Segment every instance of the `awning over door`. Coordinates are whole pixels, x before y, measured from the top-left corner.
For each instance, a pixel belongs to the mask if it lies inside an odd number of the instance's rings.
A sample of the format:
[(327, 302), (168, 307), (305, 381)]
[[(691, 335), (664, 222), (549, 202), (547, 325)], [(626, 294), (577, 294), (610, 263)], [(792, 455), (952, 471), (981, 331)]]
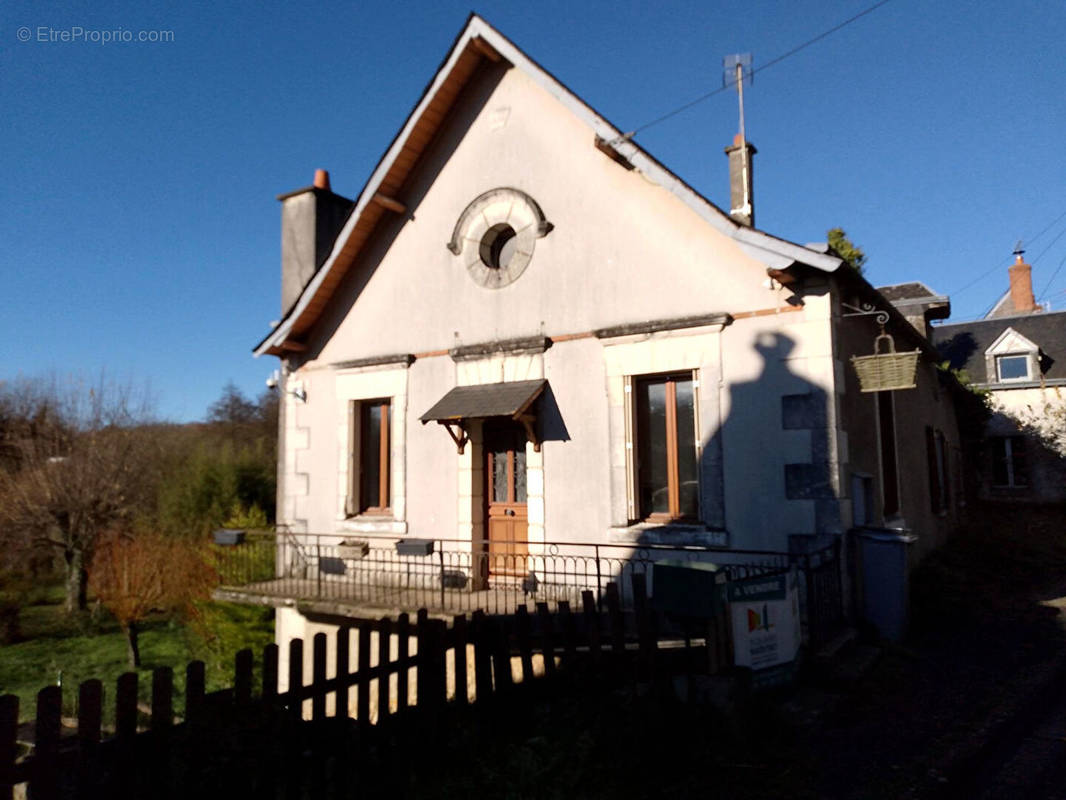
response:
[(466, 427), (466, 420), (500, 417), (510, 418), (523, 425), (536, 451), (540, 450), (540, 443), (535, 434), (534, 424), (536, 418), (532, 407), (547, 385), (546, 379), (455, 387), (448, 392), (420, 418), (423, 424), (434, 421), (444, 425), (462, 453), (468, 438)]

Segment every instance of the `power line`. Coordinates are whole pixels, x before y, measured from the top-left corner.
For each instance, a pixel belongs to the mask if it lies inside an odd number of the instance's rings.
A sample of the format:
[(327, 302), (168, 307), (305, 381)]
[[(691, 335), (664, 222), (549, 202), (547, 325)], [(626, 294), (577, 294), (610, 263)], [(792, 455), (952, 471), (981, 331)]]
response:
[[(949, 293), (951, 296), (955, 296), (970, 288), (978, 283), (993, 272), (1010, 263), (1011, 259), (1010, 257), (998, 263), (969, 282), (962, 287)], [(1023, 240), (1024, 243), (1031, 244), (1036, 241), (1055, 226), (1060, 221), (1066, 217), (1066, 211), (1064, 211), (1038, 233), (1034, 236)], [(1064, 232), (1061, 232), (1037, 258), (1033, 260), (1033, 263), (1046, 253), (1050, 246), (1062, 236)]]
[(1066, 228), (1065, 228), (1055, 237), (1054, 237), (1047, 247), (1036, 257), (1032, 260), (1031, 264), (1034, 264), (1047, 253), (1056, 242), (1066, 234)]
[(976, 286), (992, 273), (1002, 269), (1006, 265), (1012, 261), (1009, 255), (1008, 257), (996, 264), (996, 266), (989, 269), (972, 279), (973, 280), (961, 289), (955, 289), (955, 291), (949, 292), (950, 297), (954, 298), (956, 294), (961, 294), (972, 286)]
[[(762, 65), (751, 70), (751, 77), (762, 71), (774, 66), (874, 11), (878, 8), (890, 2), (890, 0), (881, 0), (879, 2), (781, 55)], [(708, 99), (733, 88), (726, 85), (700, 96), (649, 122), (619, 137), (614, 142), (630, 139), (638, 133), (662, 122)]]
[(1049, 290), (1055, 278), (1066, 262), (1066, 255), (1060, 261), (1057, 267), (1048, 282), (1038, 300), (1043, 299)]
[(1029, 240), (1025, 240), (1026, 243), (1030, 244), (1040, 238), (1045, 233), (1051, 229), (1054, 225), (1065, 217), (1066, 217), (1066, 211), (1061, 214), (1035, 236), (1030, 238)]

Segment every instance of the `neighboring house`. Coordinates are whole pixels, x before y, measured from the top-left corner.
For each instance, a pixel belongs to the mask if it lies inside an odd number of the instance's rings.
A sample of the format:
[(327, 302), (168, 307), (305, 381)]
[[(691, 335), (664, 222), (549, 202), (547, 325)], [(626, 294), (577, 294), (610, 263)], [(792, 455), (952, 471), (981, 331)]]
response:
[[(527, 591), (546, 580), (524, 557), (601, 546), (627, 553), (648, 544), (715, 548), (712, 559), (728, 563), (735, 550), (795, 552), (840, 540), (854, 524), (906, 528), (919, 536), (918, 552), (939, 544), (957, 522), (960, 462), (953, 380), (936, 369), (937, 353), (876, 290), (825, 247), (802, 246), (753, 228), (750, 144), (738, 140), (729, 149), (733, 212), (722, 211), (674, 175), (479, 17), (473, 15), (354, 203), (333, 193), (323, 172), (313, 186), (282, 196), (283, 318), (255, 349), (282, 359), (278, 519), (300, 540), (366, 539), (373, 549), (391, 549), (396, 540), (436, 539), (438, 548), (471, 556), (440, 572), (438, 586), (485, 588), (522, 579)], [(921, 350), (914, 390), (863, 395), (848, 358), (872, 353), (880, 309), (899, 349)], [(306, 621), (292, 608), (279, 615), (279, 638), (307, 634)]]
[(986, 447), (981, 464), (981, 495), (986, 498), (1051, 502), (1066, 501), (1066, 461), (1061, 457), (1066, 444), (1060, 433), (1058, 453), (1021, 428), (1018, 421), (1026, 421), (1039, 428), (1066, 427), (1066, 312), (1047, 312), (1034, 301), (1030, 267), (1018, 252), (1016, 261), (1009, 269), (1010, 288), (982, 320), (937, 326), (934, 336), (935, 344), (953, 368), (963, 370), (976, 389), (986, 391), (993, 414), (988, 423)]

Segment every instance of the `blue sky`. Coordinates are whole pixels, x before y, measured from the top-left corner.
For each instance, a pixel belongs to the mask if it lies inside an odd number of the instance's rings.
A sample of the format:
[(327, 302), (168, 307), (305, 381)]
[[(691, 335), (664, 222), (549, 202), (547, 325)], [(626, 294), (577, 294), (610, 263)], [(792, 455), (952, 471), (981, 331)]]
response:
[[(6, 0), (0, 9), (0, 161), (4, 212), (0, 217), (2, 380), (21, 374), (106, 374), (152, 387), (162, 417), (198, 420), (230, 379), (252, 397), (277, 363), (249, 353), (279, 314), (279, 193), (309, 184), (316, 166), (330, 169), (334, 191), (355, 197), (466, 20), (470, 4), (446, 2), (370, 3), (47, 3)], [(917, 279), (953, 297), (953, 321), (980, 316), (1006, 288), (1006, 270), (1015, 241), (1025, 238), (1037, 293), (1061, 310), (1066, 303), (1066, 148), (1066, 74), (1062, 60), (1066, 7), (1062, 2), (892, 2), (756, 77), (747, 95), (747, 135), (757, 145), (755, 198), (758, 227), (796, 242), (822, 241), (828, 228), (841, 225), (869, 255), (868, 276), (877, 285)], [(872, 5), (875, 0), (747, 0), (743, 2), (484, 3), (474, 9), (619, 127), (629, 131), (720, 85), (722, 56), (752, 51), (756, 68)], [(737, 129), (736, 95), (723, 93), (639, 134), (637, 142), (719, 206), (727, 204), (726, 146)], [(93, 42), (91, 32), (172, 31), (172, 42)], [(78, 41), (46, 40), (81, 27)]]

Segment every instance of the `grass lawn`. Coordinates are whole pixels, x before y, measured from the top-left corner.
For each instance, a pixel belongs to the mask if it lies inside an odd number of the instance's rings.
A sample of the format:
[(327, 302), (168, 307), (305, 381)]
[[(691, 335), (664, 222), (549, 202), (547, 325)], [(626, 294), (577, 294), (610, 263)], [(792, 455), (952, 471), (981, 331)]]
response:
[[(68, 616), (63, 611), (61, 589), (48, 589), (38, 592), (20, 612), (21, 639), (0, 649), (0, 694), (16, 694), (20, 699), (20, 719), (29, 721), (35, 717), (36, 693), (44, 686), (61, 682), (64, 690), (64, 715), (76, 717), (78, 683), (91, 678), (100, 678), (104, 684), (105, 724), (114, 718), (114, 688), (117, 677), (128, 670), (126, 640), (117, 623), (105, 609)], [(184, 678), (187, 662), (198, 659), (206, 661), (208, 690), (231, 686), (234, 656), (241, 648), (250, 647), (258, 654), (274, 637), (272, 610), (221, 603), (205, 603), (199, 624), (159, 617), (145, 622), (139, 639), (142, 662), (139, 685), (141, 700), (149, 702), (152, 670), (159, 667), (172, 667), (175, 675), (175, 707), (180, 713), (184, 700)]]

